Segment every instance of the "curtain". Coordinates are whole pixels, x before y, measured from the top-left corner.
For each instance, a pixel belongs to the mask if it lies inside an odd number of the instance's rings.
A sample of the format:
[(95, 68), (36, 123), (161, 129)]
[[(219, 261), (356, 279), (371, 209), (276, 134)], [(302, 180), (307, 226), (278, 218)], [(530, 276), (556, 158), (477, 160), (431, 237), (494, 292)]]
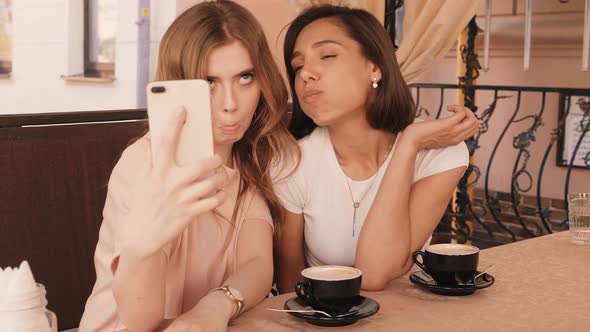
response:
[[(456, 41), (459, 34), (467, 25), (469, 21), (476, 13), (482, 0), (405, 0), (404, 5), (403, 34), (401, 43), (397, 53), (397, 57), (403, 76), (408, 84), (417, 82), (421, 75), (428, 71), (438, 59), (442, 57)], [(265, 28), (265, 32), (270, 36), (269, 40), (279, 63), (282, 63), (282, 38), (277, 34), (290, 19), (304, 8), (310, 5), (325, 3), (361, 8), (369, 11), (382, 22), (384, 18), (385, 0), (279, 0), (284, 3), (279, 7), (274, 1), (262, 0), (237, 0), (235, 1), (250, 8)], [(204, 0), (177, 0), (178, 14), (189, 7)], [(287, 12), (289, 7), (295, 10), (291, 13)], [(280, 24), (275, 24), (278, 19)], [(280, 43), (276, 42), (280, 39)]]
[(408, 84), (417, 82), (421, 75), (428, 71), (438, 59), (442, 57), (456, 41), (459, 34), (467, 25), (469, 21), (476, 13), (482, 0), (405, 0), (404, 5), (404, 15), (402, 40), (396, 55), (403, 76)]

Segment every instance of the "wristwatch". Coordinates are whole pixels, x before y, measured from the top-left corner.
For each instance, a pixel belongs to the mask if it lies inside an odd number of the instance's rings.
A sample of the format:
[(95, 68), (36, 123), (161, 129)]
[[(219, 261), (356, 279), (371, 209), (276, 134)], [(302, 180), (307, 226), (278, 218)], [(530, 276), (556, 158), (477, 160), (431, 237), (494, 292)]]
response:
[(223, 286), (215, 288), (210, 291), (210, 293), (216, 291), (220, 290), (224, 291), (228, 298), (234, 302), (237, 306), (237, 308), (233, 316), (231, 317), (230, 322), (237, 318), (241, 311), (244, 306), (244, 299), (241, 293), (236, 289), (232, 287), (227, 285), (223, 285)]

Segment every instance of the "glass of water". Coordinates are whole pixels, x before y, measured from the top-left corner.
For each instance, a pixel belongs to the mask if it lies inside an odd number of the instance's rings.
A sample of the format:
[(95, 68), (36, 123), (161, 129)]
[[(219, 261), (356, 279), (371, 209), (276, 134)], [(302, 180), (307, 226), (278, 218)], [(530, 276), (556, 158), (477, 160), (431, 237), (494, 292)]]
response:
[(590, 193), (573, 193), (568, 195), (569, 225), (572, 242), (580, 244), (590, 244)]

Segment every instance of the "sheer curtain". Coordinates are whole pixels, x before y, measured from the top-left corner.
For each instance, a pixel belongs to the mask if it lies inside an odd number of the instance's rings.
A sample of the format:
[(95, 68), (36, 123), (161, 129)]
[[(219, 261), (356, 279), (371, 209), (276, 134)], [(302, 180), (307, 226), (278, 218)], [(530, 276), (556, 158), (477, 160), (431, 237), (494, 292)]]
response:
[(404, 16), (402, 41), (396, 54), (403, 76), (408, 84), (417, 82), (421, 75), (430, 69), (433, 64), (448, 51), (451, 46), (455, 43), (460, 32), (464, 29), (471, 18), (475, 15), (482, 0), (412, 0), (404, 2)]
[[(443, 56), (456, 41), (459, 34), (467, 25), (469, 21), (476, 13), (482, 0), (405, 0), (404, 5), (403, 36), (400, 46), (396, 54), (403, 76), (408, 84), (417, 82), (421, 74), (427, 72), (439, 58)], [(290, 0), (290, 3), (300, 10), (310, 5), (328, 3), (336, 5), (342, 5), (364, 9), (369, 11), (383, 23), (385, 1), (335, 0)]]

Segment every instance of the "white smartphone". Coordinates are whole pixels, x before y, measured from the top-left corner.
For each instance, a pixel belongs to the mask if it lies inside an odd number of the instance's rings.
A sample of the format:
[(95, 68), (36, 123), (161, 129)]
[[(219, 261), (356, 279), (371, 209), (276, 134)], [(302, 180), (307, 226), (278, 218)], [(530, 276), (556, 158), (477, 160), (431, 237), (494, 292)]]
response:
[(210, 88), (208, 82), (204, 80), (181, 80), (177, 81), (154, 81), (147, 85), (147, 108), (152, 147), (152, 161), (161, 160), (157, 149), (153, 149), (154, 143), (159, 141), (164, 133), (165, 127), (170, 119), (181, 106), (186, 110), (186, 122), (181, 131), (177, 148), (176, 161), (182, 166), (214, 155), (213, 144), (212, 124), (210, 106)]

